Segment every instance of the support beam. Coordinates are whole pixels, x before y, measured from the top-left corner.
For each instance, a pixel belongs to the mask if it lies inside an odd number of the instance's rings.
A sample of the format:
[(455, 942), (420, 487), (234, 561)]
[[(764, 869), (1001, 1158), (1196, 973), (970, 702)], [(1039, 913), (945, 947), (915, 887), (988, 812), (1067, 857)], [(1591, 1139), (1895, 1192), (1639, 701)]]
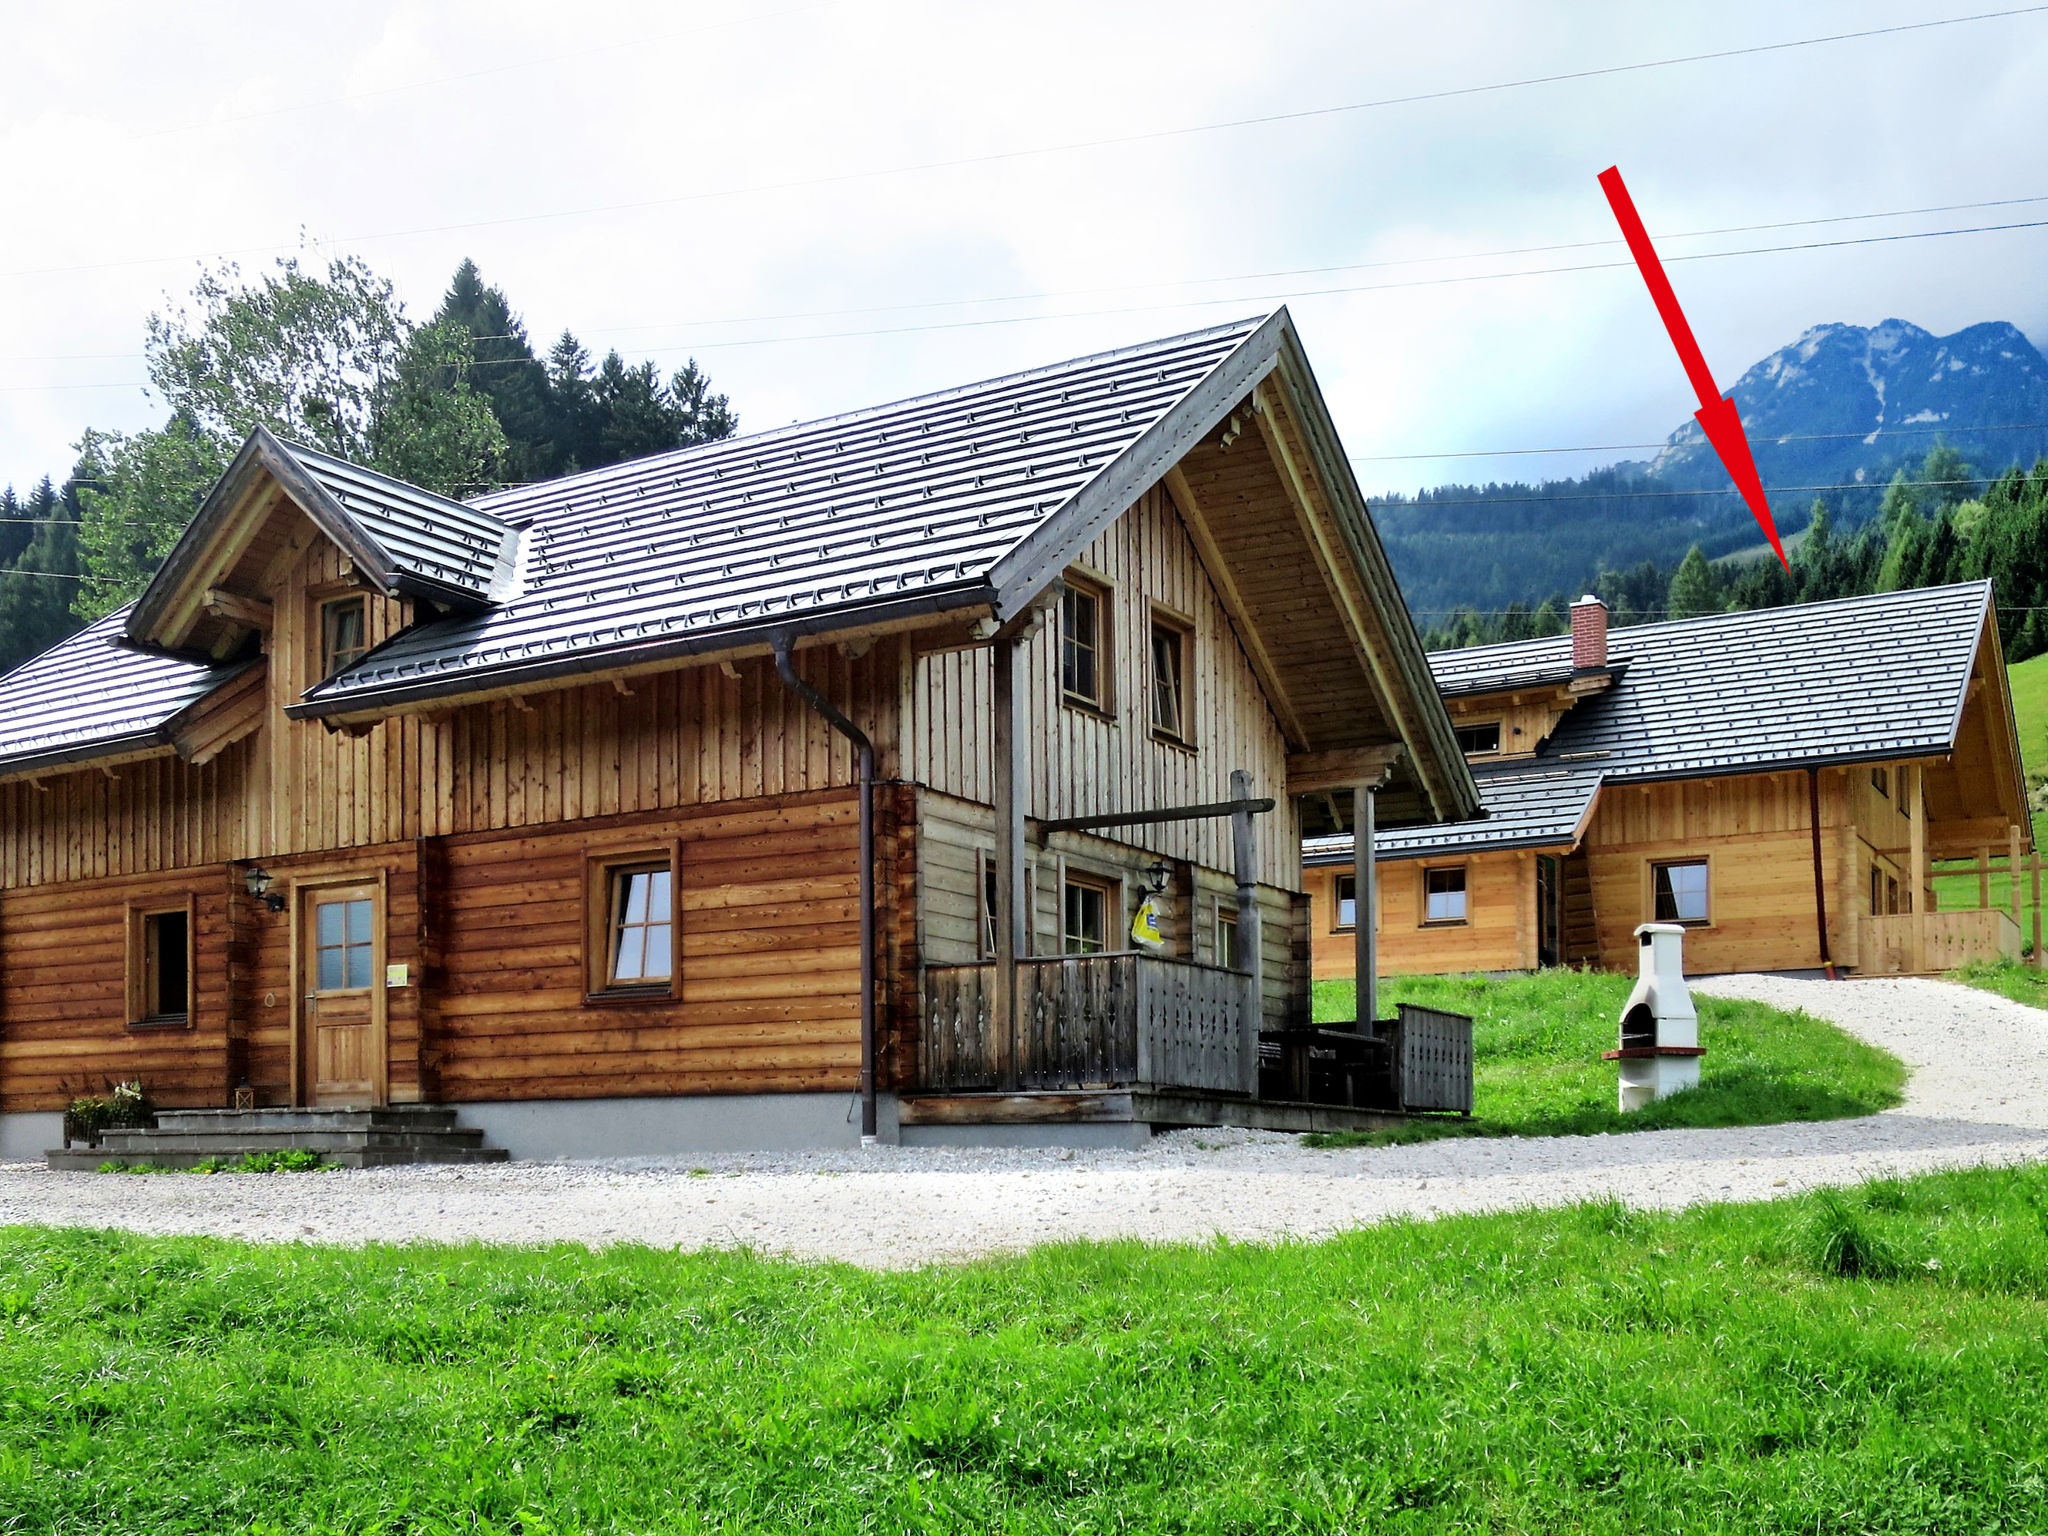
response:
[(2031, 872), (2032, 914), (2032, 942), (2035, 964), (2038, 969), (2048, 970), (2048, 953), (2044, 953), (2043, 941), (2042, 890), (2042, 874), (2043, 856), (2038, 846), (2033, 856)]
[(1291, 797), (1323, 791), (1348, 789), (1362, 782), (1380, 783), (1386, 772), (1405, 750), (1403, 743), (1395, 742), (1374, 747), (1331, 751), (1290, 753), (1287, 760), (1287, 791)]
[(2022, 860), (2020, 826), (2016, 823), (2010, 827), (2008, 840), (2009, 898), (2011, 913), (2016, 933), (2023, 932), (2023, 908), (2021, 882)]
[(1830, 979), (1834, 979), (1834, 969), (1828, 935), (1821, 810), (1818, 769), (1810, 766), (1807, 770), (1809, 793), (1809, 811), (1817, 932), (1817, 944), (1821, 967)]
[(1909, 968), (1913, 974), (1923, 973), (1926, 967), (1926, 916), (1928, 875), (1925, 818), (1924, 784), (1925, 766), (1919, 763), (1910, 764), (1911, 787), (1907, 805), (1910, 822), (1909, 858), (1912, 913)]
[(993, 784), (996, 827), (995, 848), (996, 896), (996, 978), (993, 1017), (998, 1084), (1007, 1091), (1018, 1088), (1018, 960), (1026, 949), (1025, 858), (1025, 798), (1027, 782), (1022, 756), (1029, 725), (1019, 662), (1020, 643), (1004, 639), (993, 646)]
[(1183, 807), (1169, 807), (1152, 810), (1055, 819), (1040, 822), (1038, 828), (1041, 844), (1051, 833), (1234, 817), (1240, 813), (1263, 814), (1275, 810), (1276, 802), (1270, 798), (1242, 798)]
[(1243, 1092), (1256, 1094), (1258, 1082), (1259, 1038), (1263, 1020), (1263, 952), (1260, 911), (1257, 900), (1257, 866), (1255, 833), (1250, 794), (1252, 783), (1248, 770), (1236, 769), (1230, 774), (1230, 792), (1240, 808), (1232, 816), (1234, 877), (1236, 886), (1237, 937), (1241, 963), (1246, 971), (1242, 990), (1240, 1063)]
[(209, 614), (265, 632), (269, 631), (273, 625), (274, 607), (270, 601), (246, 596), (219, 588), (207, 588), (203, 596), (203, 606)]
[(1376, 897), (1376, 835), (1375, 820), (1377, 781), (1357, 783), (1353, 789), (1354, 955), (1357, 1028), (1360, 1033), (1372, 1033), (1377, 1019), (1377, 971), (1376, 934), (1378, 903)]

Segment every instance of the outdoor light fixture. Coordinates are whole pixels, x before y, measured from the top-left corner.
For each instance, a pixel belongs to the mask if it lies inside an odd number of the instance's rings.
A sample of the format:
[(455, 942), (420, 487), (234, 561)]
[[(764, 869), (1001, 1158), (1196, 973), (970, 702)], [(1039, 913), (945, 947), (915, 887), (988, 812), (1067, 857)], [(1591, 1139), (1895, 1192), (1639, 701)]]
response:
[(244, 872), (245, 886), (250, 896), (263, 901), (271, 912), (281, 912), (287, 907), (284, 895), (269, 892), (274, 877), (260, 867), (252, 864)]
[(1169, 866), (1161, 859), (1144, 872), (1148, 890), (1154, 894), (1163, 893), (1171, 873)]

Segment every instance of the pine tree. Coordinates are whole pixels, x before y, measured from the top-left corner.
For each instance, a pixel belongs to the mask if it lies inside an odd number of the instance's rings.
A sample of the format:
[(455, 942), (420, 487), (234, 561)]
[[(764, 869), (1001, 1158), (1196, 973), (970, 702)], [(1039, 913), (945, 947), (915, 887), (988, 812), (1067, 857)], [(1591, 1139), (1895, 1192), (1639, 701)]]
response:
[(1689, 619), (1720, 611), (1722, 606), (1714, 573), (1699, 545), (1694, 543), (1671, 579), (1666, 605), (1672, 619)]
[(467, 333), (470, 368), (466, 376), (471, 387), (487, 399), (507, 437), (506, 477), (520, 483), (550, 478), (563, 471), (554, 434), (554, 408), (547, 369), (536, 359), (523, 324), (500, 289), (484, 283), (473, 260), (463, 259), (434, 318), (435, 324), (459, 326)]
[(70, 610), (79, 567), (78, 514), (72, 497), (61, 496), (46, 477), (23, 504), (22, 516), (30, 521), (35, 531), (12, 568), (0, 574), (0, 671), (8, 670), (66, 637), (79, 627)]

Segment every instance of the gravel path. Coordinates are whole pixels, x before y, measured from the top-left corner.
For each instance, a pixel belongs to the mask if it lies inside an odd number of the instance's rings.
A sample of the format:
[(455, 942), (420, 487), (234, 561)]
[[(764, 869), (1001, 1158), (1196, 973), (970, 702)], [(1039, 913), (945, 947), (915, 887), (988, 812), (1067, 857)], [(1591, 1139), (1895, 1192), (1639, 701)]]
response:
[(1315, 1238), (1388, 1216), (1491, 1210), (1614, 1195), (1647, 1208), (1768, 1197), (1884, 1173), (2048, 1157), (2048, 1013), (1946, 982), (1913, 979), (1831, 983), (1741, 976), (1703, 982), (1700, 991), (1807, 1009), (1895, 1052), (1914, 1069), (1903, 1107), (1865, 1120), (1576, 1138), (1449, 1140), (1397, 1148), (1312, 1151), (1285, 1135), (1236, 1131), (1175, 1132), (1136, 1152), (903, 1150), (740, 1156), (681, 1163), (512, 1164), (505, 1167), (386, 1169), (293, 1176), (133, 1177), (51, 1173), (31, 1164), (0, 1167), (0, 1220), (339, 1243), (376, 1239), (637, 1241), (688, 1248), (731, 1246), (887, 1267), (963, 1258), (1060, 1239), (1133, 1237), (1165, 1240)]

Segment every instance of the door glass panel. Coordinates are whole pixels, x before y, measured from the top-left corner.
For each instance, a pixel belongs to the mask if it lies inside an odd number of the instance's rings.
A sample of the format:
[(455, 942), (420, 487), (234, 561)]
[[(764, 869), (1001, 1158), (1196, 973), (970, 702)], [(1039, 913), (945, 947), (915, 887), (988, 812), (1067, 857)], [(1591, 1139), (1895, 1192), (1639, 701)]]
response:
[(366, 898), (318, 903), (316, 907), (316, 990), (368, 989), (373, 983), (374, 940), (374, 901)]

